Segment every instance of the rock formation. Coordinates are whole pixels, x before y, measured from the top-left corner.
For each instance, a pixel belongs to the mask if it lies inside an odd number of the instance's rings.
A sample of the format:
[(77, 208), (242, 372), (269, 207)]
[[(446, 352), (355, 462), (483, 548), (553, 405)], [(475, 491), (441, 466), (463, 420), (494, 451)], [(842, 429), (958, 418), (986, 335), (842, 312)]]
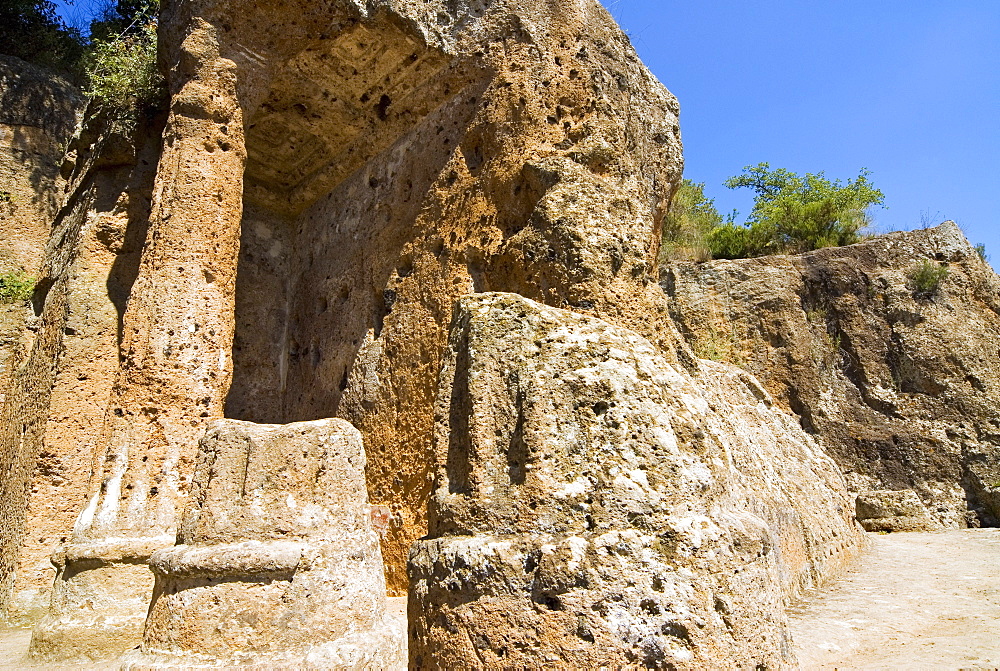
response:
[(913, 490), (861, 492), (856, 499), (856, 516), (863, 528), (868, 531), (879, 532), (906, 531), (926, 531), (934, 528), (934, 524), (925, 506)]
[[(194, 442), (208, 421), (221, 417), (282, 423), (339, 415), (358, 425), (372, 449), (368, 475), (372, 499), (393, 511), (385, 551), (390, 589), (405, 590), (404, 559), (411, 541), (424, 534), (433, 460), (430, 437), (438, 373), (454, 298), (476, 290), (503, 289), (592, 312), (634, 326), (671, 347), (676, 337), (646, 318), (666, 313), (662, 293), (650, 279), (657, 222), (681, 170), (676, 101), (639, 63), (623, 35), (597, 3), (357, 4), (348, 2), (248, 9), (238, 2), (168, 2), (161, 18), (162, 51), (172, 98), (161, 147), (156, 129), (146, 135), (159, 154), (154, 185), (124, 189), (131, 199), (152, 192), (151, 214), (133, 207), (128, 231), (141, 235), (142, 262), (126, 264), (127, 308), (119, 301), (119, 357), (98, 348), (94, 356), (112, 369), (84, 391), (105, 397), (103, 427), (88, 426), (45, 445), (58, 452), (83, 443), (96, 464), (88, 501), (72, 534), (64, 577), (74, 583), (65, 595), (86, 594), (110, 579), (89, 560), (73, 567), (74, 558), (102, 553), (102, 566), (134, 563), (172, 541), (192, 470)], [(82, 198), (101, 166), (78, 162), (81, 179), (63, 218), (84, 229), (97, 223)], [(98, 639), (119, 645), (139, 630), (143, 613), (95, 613), (94, 627), (120, 627)], [(54, 280), (42, 316), (45, 332), (64, 337), (63, 285)], [(54, 387), (46, 376), (17, 384), (26, 394), (43, 395)], [(49, 371), (57, 345), (37, 346), (36, 365)], [(30, 414), (43, 427), (52, 410), (46, 399)], [(82, 248), (77, 239), (66, 239), (51, 255)], [(29, 456), (41, 449), (40, 431), (21, 450)], [(104, 275), (72, 285), (101, 288)], [(69, 279), (68, 262), (48, 274)], [(119, 556), (106, 555), (112, 537)]]
[[(38, 566), (55, 545), (56, 587), (31, 645), (37, 659), (95, 658), (142, 646), (128, 661), (136, 666), (182, 664), (391, 665), (400, 648), (382, 614), (376, 544), (360, 489), (364, 466), (369, 499), (389, 522), (382, 550), (388, 592), (411, 590), (411, 663), (416, 666), (673, 665), (677, 667), (791, 665), (783, 607), (799, 590), (839, 571), (862, 543), (843, 480), (830, 459), (752, 376), (732, 366), (698, 360), (671, 323), (668, 298), (653, 276), (661, 218), (682, 171), (677, 101), (643, 66), (606, 11), (594, 0), (347, 0), (246, 3), (229, 0), (165, 0), (159, 28), (170, 110), (126, 128), (93, 114), (69, 150), (67, 196), (56, 217), (36, 295), (37, 332), (5, 402), (0, 446), (8, 473), (0, 553), (8, 603), (35, 595), (51, 569)], [(323, 465), (344, 470), (353, 498), (325, 485)], [(328, 438), (353, 459), (350, 466), (316, 447)], [(308, 500), (326, 512), (312, 521), (297, 516)], [(350, 598), (343, 575), (351, 569), (363, 589)], [(359, 429), (369, 458), (362, 467), (360, 443), (342, 419)], [(376, 656), (351, 658), (353, 640)], [(342, 554), (350, 538), (359, 553)]]
[(438, 469), (429, 537), (414, 544), (410, 559), (410, 668), (538, 668), (553, 664), (577, 668), (634, 666), (646, 668), (776, 668), (794, 663), (786, 641), (784, 608), (798, 590), (841, 568), (859, 545), (852, 509), (835, 464), (753, 380), (728, 366), (708, 363), (701, 380), (667, 361), (647, 339), (598, 319), (541, 305), (519, 296), (489, 293), (463, 299), (457, 309), (444, 370), (435, 436)]
[(248, 664), (297, 668), (353, 668), (389, 669), (405, 667), (405, 622), (395, 622), (386, 615), (386, 589), (378, 536), (373, 528), (364, 475), (365, 455), (359, 433), (344, 420), (322, 420), (280, 426), (258, 425), (232, 420), (221, 420), (211, 425), (201, 443), (188, 506), (181, 521), (177, 546), (157, 551), (150, 562), (157, 579), (141, 650), (128, 658), (128, 663), (141, 668), (206, 664), (238, 666)]
[[(915, 489), (938, 526), (997, 525), (1000, 519), (1000, 367), (997, 363), (1000, 328), (1000, 279), (978, 255), (955, 224), (948, 221), (937, 228), (889, 234), (853, 246), (824, 249), (802, 255), (701, 263), (674, 263), (664, 270), (662, 284), (673, 300), (674, 318), (697, 352), (738, 363), (757, 376), (783, 407), (790, 408), (840, 465), (853, 492)], [(939, 285), (919, 288), (914, 281), (924, 264), (947, 269)]]

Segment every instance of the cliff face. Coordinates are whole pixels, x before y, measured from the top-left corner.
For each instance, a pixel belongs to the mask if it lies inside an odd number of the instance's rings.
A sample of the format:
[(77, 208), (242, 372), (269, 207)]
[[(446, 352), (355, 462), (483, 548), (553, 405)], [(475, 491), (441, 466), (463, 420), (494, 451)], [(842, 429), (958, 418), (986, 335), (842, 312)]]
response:
[[(1000, 524), (1000, 364), (1000, 279), (978, 255), (954, 223), (947, 222), (936, 228), (886, 235), (849, 247), (825, 249), (799, 256), (672, 264), (665, 268), (660, 282), (673, 300), (673, 318), (696, 352), (734, 362), (756, 375), (782, 405), (799, 415), (802, 424), (838, 461), (852, 491), (915, 489), (938, 525), (953, 527)], [(915, 277), (924, 266), (946, 269), (938, 286), (918, 287)]]
[(111, 129), (103, 117), (90, 118), (80, 134), (70, 142), (66, 165), (68, 176), (64, 200), (51, 222), (51, 232), (37, 276), (31, 330), (26, 331), (18, 364), (10, 370), (0, 429), (0, 468), (6, 469), (0, 508), (4, 522), (0, 529), (0, 558), (5, 589), (0, 594), (0, 605), (9, 619), (31, 621), (44, 612), (55, 571), (49, 559), (53, 551), (69, 540), (75, 520), (86, 502), (93, 475), (93, 461), (119, 357), (121, 319), (143, 245), (160, 136), (155, 123), (127, 134)]
[[(0, 55), (0, 231), (0, 274), (23, 272), (32, 277), (37, 271), (64, 185), (60, 169), (66, 146), (75, 129), (83, 107), (83, 98), (73, 86), (44, 70), (13, 57)], [(12, 305), (0, 303), (0, 376), (6, 377), (8, 359), (21, 336), (26, 314), (22, 303)]]
[[(63, 444), (36, 464), (49, 407), (47, 399), (52, 392), (50, 378), (39, 369), (32, 372), (27, 361), (36, 343), (47, 342), (44, 369), (54, 368), (60, 352), (55, 343), (62, 335), (42, 329), (40, 302), (0, 303), (0, 403), (3, 419), (0, 423), (0, 613), (15, 621), (36, 616), (43, 609), (53, 573), (46, 557), (65, 535), (81, 499), (64, 499), (51, 491), (75, 479), (75, 489), (85, 488), (90, 455), (83, 456), (86, 470), (62, 459), (76, 452), (76, 445)], [(26, 278), (44, 277), (43, 254), (66, 188), (66, 175), (61, 173), (64, 155), (83, 110), (83, 98), (77, 89), (49, 72), (12, 57), (0, 56), (0, 263), (0, 275), (20, 274)], [(57, 405), (53, 425), (77, 422), (75, 404)], [(22, 579), (17, 598), (10, 602), (14, 573)], [(21, 435), (33, 435), (31, 447), (23, 448)], [(19, 562), (18, 546), (26, 547)], [(27, 511), (29, 497), (34, 497), (34, 505)], [(35, 378), (40, 384), (27, 383), (28, 378)]]
[(746, 373), (725, 364), (701, 362), (694, 373), (668, 361), (652, 343), (633, 332), (587, 315), (548, 307), (511, 294), (481, 294), (463, 298), (457, 307), (441, 384), (435, 433), (437, 473), (429, 536), (414, 544), (410, 559), (410, 668), (539, 668), (557, 662), (570, 668), (781, 668), (796, 663), (787, 643), (785, 607), (803, 589), (839, 572), (853, 557), (861, 539), (836, 465)]
[[(592, 1), (407, 2), (394, 0), (260, 3), (204, 0), (165, 2), (159, 28), (170, 97), (169, 113), (124, 135), (94, 116), (71, 148), (70, 195), (56, 217), (37, 295), (38, 329), (26, 362), (13, 376), (0, 437), (8, 477), (0, 551), (10, 603), (39, 595), (44, 555), (58, 538), (56, 590), (31, 646), (38, 658), (97, 658), (136, 646), (154, 595), (151, 561), (179, 592), (161, 600), (156, 622), (199, 588), (165, 558), (189, 555), (177, 548), (179, 512), (188, 506), (198, 440), (218, 418), (281, 424), (335, 417), (349, 420), (363, 435), (369, 500), (389, 509), (382, 547), (388, 590), (411, 593), (415, 664), (463, 666), (503, 648), (483, 635), (498, 608), (515, 614), (520, 647), (537, 624), (546, 644), (515, 663), (734, 665), (791, 663), (782, 607), (798, 590), (840, 570), (861, 544), (843, 481), (825, 454), (749, 375), (731, 366), (698, 362), (670, 322), (667, 297), (652, 276), (662, 213), (682, 173), (677, 100), (647, 72), (604, 8)], [(538, 562), (537, 591), (495, 585), (493, 568), (452, 550), (487, 545), (501, 532)], [(250, 598), (236, 587), (252, 569), (221, 562), (212, 573), (237, 600)], [(158, 626), (147, 628), (146, 652), (197, 653), (196, 638), (179, 651)], [(222, 609), (248, 640), (268, 639), (265, 620), (242, 621), (239, 608)], [(430, 531), (430, 538), (407, 569), (408, 549)], [(573, 563), (583, 541), (593, 574)], [(564, 566), (548, 556), (561, 543), (570, 554)], [(265, 454), (261, 473), (288, 471)], [(301, 557), (282, 555), (281, 566), (297, 572)], [(183, 632), (195, 608), (167, 628)], [(268, 583), (268, 594), (282, 604), (281, 587)], [(462, 582), (461, 596), (439, 588)]]

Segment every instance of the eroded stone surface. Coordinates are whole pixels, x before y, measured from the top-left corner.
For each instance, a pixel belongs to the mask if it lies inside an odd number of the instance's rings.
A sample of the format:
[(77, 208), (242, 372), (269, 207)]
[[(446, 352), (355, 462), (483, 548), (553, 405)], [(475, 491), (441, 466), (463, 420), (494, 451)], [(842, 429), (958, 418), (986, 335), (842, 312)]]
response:
[[(889, 234), (856, 245), (818, 250), (801, 256), (781, 256), (697, 264), (673, 263), (665, 269), (661, 283), (674, 300), (673, 314), (680, 329), (702, 355), (733, 361), (755, 374), (782, 405), (800, 415), (802, 423), (838, 461), (852, 491), (915, 489), (938, 526), (994, 525), (1000, 523), (1000, 391), (997, 340), (1000, 329), (1000, 279), (971, 246), (954, 223), (948, 221), (937, 228)], [(935, 292), (918, 292), (911, 277), (925, 262), (945, 267), (948, 272)]]
[(647, 339), (606, 322), (506, 294), (483, 294), (462, 299), (456, 312), (437, 410), (437, 475), (429, 538), (415, 543), (410, 556), (410, 664), (416, 668), (500, 668), (562, 664), (582, 668), (630, 665), (688, 668), (793, 664), (783, 610), (790, 596), (848, 563), (862, 542), (841, 477), (834, 464), (749, 376), (728, 366), (708, 364), (697, 379), (667, 361)]
[(181, 521), (177, 546), (155, 552), (150, 562), (157, 581), (140, 651), (126, 658), (126, 668), (173, 667), (180, 665), (235, 666), (251, 664), (285, 668), (391, 669), (405, 667), (405, 624), (387, 614), (385, 582), (378, 535), (373, 527), (364, 476), (365, 454), (359, 433), (344, 420), (321, 420), (280, 426), (221, 420), (211, 425), (200, 444), (189, 505)]
[[(64, 150), (77, 125), (83, 106), (83, 97), (75, 87), (50, 72), (10, 56), (0, 55), (0, 275), (19, 274), (30, 280), (38, 279), (46, 243), (63, 195), (65, 176), (60, 171)], [(42, 456), (43, 472), (31, 478), (38, 450), (24, 449), (12, 430), (1, 429), (0, 460), (0, 618), (20, 625), (38, 616), (43, 607), (52, 572), (47, 559), (54, 535), (64, 533), (68, 521), (62, 502), (47, 495), (50, 483), (67, 471), (80, 475), (59, 448)], [(27, 374), (23, 367), (32, 347), (40, 323), (30, 301), (21, 300), (12, 304), (0, 302), (0, 408), (10, 396), (9, 422), (19, 422), (23, 431), (32, 404), (22, 395), (15, 378)], [(28, 558), (19, 558), (19, 546), (28, 544)], [(25, 490), (28, 479), (38, 495), (33, 496)], [(13, 584), (13, 574), (19, 575), (21, 584), (17, 590)], [(28, 511), (29, 498), (34, 498), (34, 510)], [(25, 534), (26, 518), (31, 531)], [(78, 507), (76, 500), (67, 507)]]
[(44, 226), (51, 234), (37, 277), (28, 329), (23, 335), (18, 364), (10, 368), (0, 428), (0, 465), (6, 476), (0, 480), (2, 517), (0, 528), (0, 582), (0, 611), (15, 621), (33, 622), (44, 612), (55, 572), (49, 559), (56, 547), (69, 541), (74, 521), (86, 502), (92, 474), (94, 446), (98, 443), (113, 379), (117, 369), (120, 320), (141, 252), (156, 161), (159, 151), (158, 120), (152, 118), (129, 134), (101, 115), (91, 116), (79, 135), (70, 142), (67, 160), (63, 165), (67, 186), (62, 206)]
[(899, 491), (876, 491), (859, 493), (856, 500), (856, 515), (860, 523), (867, 531), (880, 532), (903, 531), (925, 531), (933, 529), (935, 525), (926, 508), (913, 490), (903, 490)]

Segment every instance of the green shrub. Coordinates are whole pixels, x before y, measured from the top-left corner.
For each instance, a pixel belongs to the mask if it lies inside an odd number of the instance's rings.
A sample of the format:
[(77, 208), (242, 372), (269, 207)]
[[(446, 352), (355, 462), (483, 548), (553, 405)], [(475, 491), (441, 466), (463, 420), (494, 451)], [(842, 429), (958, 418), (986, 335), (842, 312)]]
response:
[(913, 291), (920, 296), (931, 297), (937, 293), (941, 284), (947, 276), (948, 272), (948, 267), (926, 259), (910, 270), (909, 277)]
[(15, 303), (30, 300), (35, 284), (35, 279), (23, 271), (13, 271), (0, 274), (0, 303)]
[(771, 170), (768, 163), (744, 167), (744, 174), (732, 177), (724, 183), (729, 188), (749, 188), (756, 192), (754, 207), (746, 223), (740, 227), (731, 221), (713, 233), (712, 255), (728, 258), (738, 258), (776, 253), (800, 253), (824, 247), (848, 245), (860, 241), (860, 231), (868, 225), (867, 208), (884, 202), (884, 195), (869, 183), (867, 171), (862, 170), (857, 178), (846, 183), (827, 179), (823, 172), (801, 176), (783, 169)]
[(975, 245), (975, 250), (980, 258), (985, 262), (988, 262), (990, 258), (986, 251), (986, 247), (984, 243), (980, 243)]
[(684, 179), (675, 194), (663, 222), (661, 246), (661, 260), (687, 259), (701, 261), (711, 258), (708, 237), (714, 228), (720, 225), (723, 219), (714, 206), (714, 201), (704, 195), (704, 183), (696, 183), (688, 179)]
[(88, 69), (88, 95), (100, 102), (103, 110), (113, 119), (133, 121), (140, 115), (162, 107), (165, 100), (165, 85), (157, 66), (157, 50), (156, 27), (152, 22), (131, 33), (108, 40), (96, 40)]

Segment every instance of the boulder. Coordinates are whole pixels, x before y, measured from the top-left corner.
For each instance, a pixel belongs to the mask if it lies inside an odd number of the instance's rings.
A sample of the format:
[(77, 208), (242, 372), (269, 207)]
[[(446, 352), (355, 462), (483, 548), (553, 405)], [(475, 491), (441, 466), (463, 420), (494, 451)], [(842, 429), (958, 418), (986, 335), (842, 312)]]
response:
[(388, 614), (380, 542), (372, 521), (364, 474), (366, 458), (359, 433), (344, 420), (321, 420), (283, 425), (258, 425), (229, 419), (212, 423), (200, 444), (190, 500), (181, 522), (177, 546), (155, 552), (149, 562), (157, 579), (140, 650), (125, 657), (126, 668), (263, 665), (269, 668), (405, 668), (405, 622)]
[(888, 491), (884, 490), (859, 493), (856, 500), (856, 515), (859, 522), (866, 531), (877, 532), (910, 531), (927, 531), (935, 528), (935, 524), (921, 500), (913, 490)]
[(768, 395), (746, 374), (725, 365), (708, 365), (701, 378), (667, 361), (647, 339), (596, 318), (545, 306), (513, 294), (482, 294), (463, 298), (456, 311), (438, 400), (435, 436), (437, 467), (429, 536), (413, 545), (409, 561), (410, 668), (534, 668), (555, 665), (584, 668), (639, 666), (658, 668), (782, 667), (794, 663), (788, 644), (784, 606), (799, 590), (835, 573), (852, 559), (861, 542), (841, 476), (833, 463), (788, 415), (774, 408)]

